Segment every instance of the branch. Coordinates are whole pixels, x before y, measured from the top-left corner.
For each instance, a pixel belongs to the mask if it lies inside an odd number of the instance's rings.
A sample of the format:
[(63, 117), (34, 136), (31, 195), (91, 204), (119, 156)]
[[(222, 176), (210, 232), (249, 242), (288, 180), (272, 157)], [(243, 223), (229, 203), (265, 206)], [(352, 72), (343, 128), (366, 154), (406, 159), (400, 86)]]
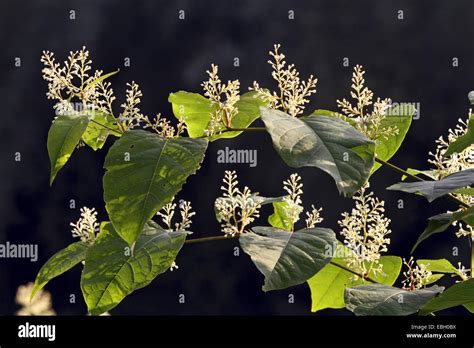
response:
[[(416, 181), (427, 181), (422, 178), (416, 175), (412, 174), (405, 170), (399, 167), (381, 159), (375, 156), (375, 161), (395, 171), (400, 174), (404, 175)], [(266, 131), (266, 127), (250, 127), (246, 128), (228, 128), (221, 132), (242, 131)], [(451, 194), (447, 194), (446, 197), (461, 206), (467, 208), (471, 206), (460, 200)]]
[[(226, 240), (237, 239), (240, 237), (237, 235), (233, 236), (223, 235), (219, 235), (217, 236), (206, 237), (200, 238), (188, 239), (183, 243), (186, 244), (195, 244), (204, 242), (215, 241)], [(372, 283), (378, 283), (378, 282), (351, 269), (339, 264), (332, 261), (329, 262), (329, 263), (344, 270), (364, 279)]]

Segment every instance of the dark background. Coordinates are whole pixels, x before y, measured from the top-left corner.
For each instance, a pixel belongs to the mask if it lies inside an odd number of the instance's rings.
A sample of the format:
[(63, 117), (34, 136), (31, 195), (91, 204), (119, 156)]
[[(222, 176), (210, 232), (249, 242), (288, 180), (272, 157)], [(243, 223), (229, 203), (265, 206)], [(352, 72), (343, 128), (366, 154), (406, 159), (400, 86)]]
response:
[[(151, 116), (158, 112), (172, 117), (167, 94), (179, 90), (201, 92), (200, 84), (211, 63), (219, 64), (222, 80), (239, 78), (244, 91), (255, 79), (263, 86), (273, 87), (267, 53), (274, 43), (281, 43), (289, 61), (295, 63), (303, 78), (312, 73), (319, 78), (318, 91), (307, 111), (317, 108), (336, 109), (336, 99), (348, 97), (352, 67), (359, 63), (365, 66), (367, 84), (379, 97), (390, 97), (395, 101), (421, 103), (421, 118), (413, 123), (411, 130), (399, 152), (391, 161), (402, 167), (427, 168), (427, 153), (435, 148), (434, 141), (461, 117), (465, 118), (469, 107), (467, 94), (473, 87), (474, 2), (470, 1), (195, 1), (0, 1), (0, 79), (1, 116), (0, 139), (0, 243), (39, 243), (39, 261), (0, 259), (0, 314), (11, 314), (17, 309), (14, 298), (17, 286), (33, 280), (41, 265), (54, 253), (72, 242), (69, 223), (78, 219), (80, 206), (97, 207), (102, 220), (106, 219), (102, 194), (103, 161), (107, 148), (97, 152), (84, 148), (78, 149), (58, 175), (52, 188), (48, 187), (49, 164), (45, 140), (53, 117), (52, 101), (46, 99), (46, 83), (41, 79), (41, 50), (52, 50), (62, 62), (69, 52), (85, 45), (91, 52), (95, 68), (108, 72), (120, 68), (121, 73), (111, 79), (117, 96), (116, 107), (122, 102), (126, 82), (133, 80), (139, 83), (144, 94), (142, 110)], [(308, 285), (267, 293), (261, 291), (263, 278), (246, 255), (233, 256), (234, 240), (185, 246), (177, 258), (179, 270), (162, 274), (149, 286), (128, 296), (111, 314), (309, 314), (311, 301)], [(200, 172), (190, 178), (178, 198), (191, 200), (198, 214), (193, 223), (194, 237), (219, 234), (219, 226), (213, 216), (213, 201), (218, 196), (224, 169), (237, 169), (240, 182), (265, 195), (282, 195), (281, 182), (296, 170), (285, 166), (273, 150), (269, 135), (244, 134), (235, 139), (212, 143)], [(392, 220), (390, 253), (406, 257), (430, 216), (456, 207), (442, 198), (430, 204), (420, 197), (384, 190), (387, 186), (399, 180), (399, 175), (382, 168), (373, 177), (371, 187), (386, 202), (387, 214)], [(298, 170), (304, 178), (304, 205), (324, 206), (324, 225), (339, 231), (337, 222), (342, 212), (352, 207), (352, 201), (339, 196), (331, 178), (316, 168)], [(86, 314), (79, 287), (80, 266), (46, 286), (53, 295), (54, 307), (59, 314)], [(444, 233), (423, 243), (414, 255), (418, 258), (445, 258), (468, 265), (467, 242), (456, 238), (453, 233)], [(238, 149), (258, 149), (258, 166), (217, 164), (216, 151), (226, 146)], [(451, 256), (452, 246), (459, 246), (462, 257)], [(179, 9), (186, 10), (186, 20), (178, 20)], [(131, 57), (131, 68), (123, 67), (124, 57)], [(77, 295), (77, 304), (68, 303), (70, 293)], [(342, 67), (343, 56), (350, 58), (350, 67)], [(21, 57), (22, 67), (14, 67), (14, 57)], [(21, 152), (22, 162), (14, 162), (14, 152)], [(399, 197), (406, 203), (403, 210), (396, 208)], [(77, 209), (69, 209), (69, 199), (76, 199)], [(450, 314), (467, 314), (464, 309), (443, 312)], [(233, 67), (233, 57), (240, 57), (240, 68)], [(186, 304), (177, 304), (180, 293), (186, 296)], [(289, 304), (287, 298), (290, 293), (295, 294), (295, 304)], [(324, 310), (320, 314), (348, 313), (343, 311)], [(288, 20), (288, 10), (295, 10), (295, 20)], [(397, 10), (404, 10), (404, 20), (397, 19)], [(453, 56), (459, 58), (459, 67), (452, 67)], [(70, 20), (68, 12), (76, 10), (76, 20)]]

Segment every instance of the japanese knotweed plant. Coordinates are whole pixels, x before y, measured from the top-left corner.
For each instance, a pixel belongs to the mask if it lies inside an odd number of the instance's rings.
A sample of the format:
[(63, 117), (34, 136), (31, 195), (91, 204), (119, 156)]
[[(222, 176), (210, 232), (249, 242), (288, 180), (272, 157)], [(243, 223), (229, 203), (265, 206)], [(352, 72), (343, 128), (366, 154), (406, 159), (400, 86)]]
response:
[[(256, 82), (243, 94), (239, 80), (222, 82), (217, 65), (211, 65), (207, 80), (202, 83), (202, 94), (183, 91), (171, 93), (169, 97), (176, 123), (158, 114), (153, 118), (143, 114), (139, 107), (142, 94), (136, 82), (127, 83), (126, 96), (119, 109), (114, 105), (115, 97), (109, 79), (115, 72), (107, 74), (92, 69), (88, 51), (84, 48), (70, 54), (64, 64), (57, 63), (52, 53), (44, 52), (41, 60), (44, 64), (43, 77), (48, 83), (48, 98), (53, 99), (56, 114), (48, 134), (47, 148), (51, 162), (51, 183), (77, 147), (85, 145), (98, 151), (110, 137), (115, 141), (108, 151), (104, 164), (103, 191), (108, 220), (100, 221), (94, 208), (83, 207), (78, 221), (71, 224), (73, 237), (80, 239), (54, 255), (39, 271), (31, 297), (35, 296), (49, 281), (77, 265), (83, 265), (80, 284), (89, 313), (98, 315), (115, 307), (130, 293), (147, 285), (163, 272), (177, 268), (176, 258), (183, 245), (209, 241), (236, 239), (264, 277), (263, 291), (283, 289), (305, 283), (310, 286), (313, 311), (329, 308), (346, 308), (357, 315), (392, 315), (427, 314), (455, 306), (463, 306), (472, 312), (474, 308), (474, 281), (471, 277), (474, 257), (469, 271), (459, 263), (457, 268), (445, 258), (417, 260), (390, 255), (390, 236), (403, 231), (392, 231), (382, 201), (370, 190), (369, 177), (382, 166), (402, 174), (402, 182), (388, 188), (426, 196), (429, 202), (444, 195), (455, 203), (453, 210), (431, 217), (416, 245), (432, 235), (457, 225), (457, 237), (469, 239), (471, 247), (474, 236), (474, 187), (474, 120), (471, 115), (444, 138), (437, 139), (437, 150), (430, 155), (431, 170), (404, 170), (387, 162), (398, 150), (409, 129), (415, 109), (409, 104), (391, 105), (390, 99), (375, 98), (373, 92), (366, 86), (363, 67), (354, 67), (349, 99), (337, 100), (340, 112), (318, 109), (307, 113), (308, 98), (316, 92), (317, 79), (312, 76), (302, 79), (294, 65), (288, 63), (276, 44), (268, 60), (275, 85), (262, 87)], [(220, 141), (238, 136), (243, 132), (267, 132), (271, 138), (275, 150), (287, 165), (294, 168), (313, 167), (321, 169), (333, 178), (340, 194), (353, 199), (355, 208), (341, 215), (338, 233), (320, 226), (324, 223), (322, 207), (305, 210), (302, 200), (303, 188), (300, 176), (295, 173), (283, 182), (282, 196), (265, 197), (238, 183), (236, 171), (224, 172), (221, 196), (214, 201), (214, 208), (222, 233), (213, 237), (189, 238), (193, 212), (190, 202), (174, 203), (187, 178), (196, 172), (204, 159), (209, 141)], [(273, 209), (266, 226), (252, 226), (261, 219), (261, 206), (269, 204)], [(452, 277), (448, 289), (434, 284), (447, 275)], [(250, 127), (259, 118), (264, 127)]]

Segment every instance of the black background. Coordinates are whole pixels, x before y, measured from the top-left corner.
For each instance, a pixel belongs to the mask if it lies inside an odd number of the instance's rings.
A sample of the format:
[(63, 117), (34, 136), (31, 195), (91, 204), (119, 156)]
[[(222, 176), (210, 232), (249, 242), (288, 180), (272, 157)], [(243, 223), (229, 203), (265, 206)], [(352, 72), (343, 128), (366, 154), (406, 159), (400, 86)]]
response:
[[(244, 90), (256, 79), (263, 86), (273, 87), (266, 55), (274, 43), (281, 43), (289, 61), (295, 63), (303, 77), (314, 74), (318, 77), (318, 92), (306, 110), (320, 108), (336, 110), (336, 99), (348, 97), (352, 67), (359, 63), (365, 67), (367, 84), (379, 97), (390, 97), (395, 101), (421, 103), (421, 118), (413, 123), (411, 130), (399, 152), (391, 161), (402, 167), (427, 168), (427, 156), (437, 137), (455, 125), (459, 117), (466, 118), (469, 106), (467, 94), (473, 87), (474, 2), (468, 1), (188, 1), (0, 1), (0, 155), (0, 243), (39, 243), (39, 261), (33, 264), (28, 260), (0, 259), (0, 314), (11, 314), (15, 312), (14, 296), (18, 286), (34, 279), (41, 265), (55, 252), (72, 242), (69, 223), (78, 219), (80, 206), (97, 207), (101, 219), (106, 219), (102, 195), (103, 160), (108, 146), (98, 153), (84, 147), (77, 151), (58, 175), (52, 189), (48, 185), (49, 163), (46, 148), (47, 132), (53, 117), (52, 101), (46, 99), (46, 83), (41, 79), (41, 50), (53, 50), (61, 62), (69, 52), (85, 45), (91, 52), (95, 68), (110, 71), (121, 68), (120, 74), (112, 78), (118, 106), (124, 98), (125, 83), (133, 80), (139, 83), (143, 92), (142, 110), (149, 115), (159, 112), (172, 118), (167, 94), (179, 90), (201, 92), (200, 84), (211, 63), (219, 64), (222, 80), (239, 78)], [(111, 314), (269, 314), (310, 314), (310, 292), (306, 285), (269, 293), (261, 292), (263, 278), (246, 255), (233, 256), (234, 240), (214, 243), (185, 246), (177, 258), (179, 270), (162, 274), (150, 285), (126, 298)], [(213, 216), (213, 201), (217, 197), (224, 169), (237, 169), (240, 183), (268, 196), (283, 194), (281, 184), (294, 170), (285, 166), (273, 150), (269, 135), (243, 134), (237, 138), (211, 143), (202, 169), (190, 179), (178, 198), (191, 200), (198, 214), (193, 225), (194, 237), (219, 234), (219, 226)], [(456, 207), (442, 198), (429, 205), (423, 198), (384, 190), (387, 186), (399, 180), (399, 175), (382, 168), (371, 179), (371, 188), (386, 202), (387, 214), (392, 220), (390, 253), (406, 257), (430, 216)], [(324, 206), (324, 225), (339, 231), (337, 221), (342, 212), (351, 208), (352, 202), (339, 196), (331, 178), (316, 168), (297, 170), (304, 177), (304, 205)], [(80, 266), (46, 286), (53, 295), (54, 307), (59, 314), (86, 314), (79, 287)], [(436, 236), (421, 245), (415, 254), (417, 258), (445, 258), (468, 265), (468, 242), (456, 238), (453, 232)], [(238, 149), (258, 149), (258, 164), (255, 169), (244, 165), (224, 165), (217, 163), (216, 151), (226, 146)], [(344, 311), (324, 310), (320, 314), (348, 314)], [(452, 246), (460, 247), (460, 257), (452, 256)], [(14, 57), (21, 57), (22, 67), (14, 67)], [(131, 57), (131, 67), (123, 67), (124, 57)], [(22, 162), (14, 162), (14, 152), (21, 152)], [(403, 210), (396, 208), (399, 197), (406, 203)], [(76, 199), (77, 209), (69, 209), (69, 199)], [(464, 309), (443, 312), (449, 314), (467, 314)], [(68, 303), (70, 293), (77, 296), (77, 304)], [(76, 20), (69, 20), (69, 10), (76, 10)], [(288, 20), (288, 10), (295, 10), (295, 20)], [(186, 304), (177, 303), (181, 293), (186, 295)], [(234, 56), (240, 58), (240, 68), (233, 67)], [(185, 20), (178, 20), (178, 12), (185, 9)], [(350, 67), (343, 67), (343, 57), (350, 58)], [(289, 304), (286, 297), (295, 294), (295, 304)], [(459, 58), (459, 67), (452, 67), (453, 56)], [(404, 11), (404, 20), (397, 19), (399, 9)]]

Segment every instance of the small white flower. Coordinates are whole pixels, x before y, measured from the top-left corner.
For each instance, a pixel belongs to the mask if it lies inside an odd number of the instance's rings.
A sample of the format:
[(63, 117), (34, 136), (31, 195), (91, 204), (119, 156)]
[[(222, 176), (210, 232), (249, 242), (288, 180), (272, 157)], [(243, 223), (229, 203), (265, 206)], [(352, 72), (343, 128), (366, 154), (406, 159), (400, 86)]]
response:
[(231, 122), (233, 118), (238, 112), (236, 104), (240, 99), (240, 84), (239, 80), (228, 81), (227, 83), (222, 83), (218, 74), (218, 66), (213, 64), (211, 66), (211, 70), (205, 71), (209, 75), (209, 79), (201, 84), (204, 90), (204, 95), (218, 107), (216, 111), (211, 114), (211, 118), (208, 126), (205, 132), (208, 137), (218, 133), (226, 128), (230, 128), (232, 126)]
[(22, 308), (17, 311), (16, 314), (18, 316), (51, 316), (57, 315), (52, 307), (52, 303), (51, 294), (47, 291), (43, 289), (39, 290), (36, 294), (34, 298), (32, 298), (30, 303), (30, 296), (34, 287), (34, 283), (31, 282), (25, 285), (21, 285), (18, 287), (15, 300)]
[(166, 204), (161, 210), (157, 212), (157, 215), (161, 217), (164, 224), (168, 230), (181, 231), (185, 231), (189, 229), (192, 223), (191, 219), (196, 213), (192, 211), (192, 207), (190, 201), (180, 201), (179, 206), (181, 221), (174, 224), (174, 229), (172, 226), (172, 221), (175, 214), (176, 206), (173, 199), (170, 203)]
[(293, 226), (299, 219), (300, 215), (303, 211), (301, 196), (303, 193), (303, 185), (301, 182), (301, 177), (295, 173), (291, 174), (289, 179), (283, 182), (283, 189), (289, 194), (282, 200), (285, 202), (284, 211), (286, 217), (285, 222)]
[(170, 271), (172, 271), (176, 269), (179, 269), (179, 266), (175, 263), (177, 262), (173, 261), (170, 267)]
[(382, 273), (382, 265), (378, 263), (382, 252), (387, 252), (390, 239), (386, 236), (392, 232), (388, 228), (391, 220), (384, 216), (384, 202), (373, 196), (372, 192), (366, 193), (367, 185), (359, 190), (353, 198), (356, 205), (350, 214), (346, 212), (342, 214), (342, 220), (337, 221), (342, 228), (341, 234), (344, 238), (344, 243), (351, 252), (347, 257), (347, 262), (349, 266), (356, 271), (366, 276), (370, 276), (371, 271), (373, 274)]
[(307, 215), (306, 221), (305, 219), (307, 228), (313, 228), (318, 224), (324, 220), (321, 216), (322, 208), (316, 209), (313, 204), (311, 207), (311, 212), (306, 211), (306, 217)]
[(274, 44), (274, 50), (269, 52), (270, 56), (274, 59), (268, 61), (272, 68), (272, 78), (278, 83), (278, 92), (271, 92), (268, 90), (260, 87), (258, 83), (254, 81), (253, 86), (249, 89), (256, 91), (259, 97), (269, 103), (269, 107), (273, 109), (280, 109), (292, 116), (295, 117), (304, 112), (305, 106), (310, 101), (307, 98), (316, 92), (317, 79), (312, 75), (305, 81), (300, 79), (299, 73), (293, 64), (287, 65), (284, 54), (279, 52), (280, 44)]
[(261, 205), (252, 197), (258, 193), (252, 193), (248, 187), (244, 187), (242, 191), (237, 187), (238, 183), (235, 171), (226, 171), (223, 181), (224, 185), (220, 187), (224, 191), (223, 196), (216, 199), (215, 206), (218, 220), (221, 224), (221, 229), (226, 235), (231, 236), (238, 235), (246, 231), (246, 227), (259, 217), (259, 210)]
[[(382, 121), (386, 116), (386, 111), (390, 108), (391, 104), (390, 100), (377, 98), (375, 102), (373, 100), (373, 92), (365, 86), (365, 72), (361, 65), (355, 65), (352, 77), (351, 93), (351, 97), (355, 100), (356, 104), (354, 105), (346, 99), (337, 100), (337, 104), (341, 108), (343, 113), (356, 122), (356, 128), (370, 139), (375, 140), (379, 138), (387, 138), (398, 133), (398, 128), (394, 127), (382, 127)], [(371, 105), (373, 106), (371, 113), (366, 110)]]
[(462, 262), (458, 262), (458, 267), (457, 272), (458, 270), (458, 275), (461, 277), (462, 281), (466, 281), (466, 280), (470, 279), (469, 273), (470, 271), (465, 268), (461, 263)]
[(412, 291), (420, 289), (426, 285), (428, 280), (433, 276), (431, 271), (427, 269), (428, 264), (423, 264), (413, 267), (414, 263), (413, 256), (407, 262), (404, 258), (403, 261), (404, 265), (407, 267), (407, 271), (403, 272), (403, 276), (406, 278), (402, 281), (403, 289), (407, 290)]
[(99, 230), (99, 224), (97, 221), (97, 213), (94, 208), (91, 209), (86, 207), (80, 208), (81, 216), (76, 223), (70, 223), (70, 226), (73, 227), (72, 234), (74, 238), (79, 238), (85, 242), (91, 243), (94, 241)]

